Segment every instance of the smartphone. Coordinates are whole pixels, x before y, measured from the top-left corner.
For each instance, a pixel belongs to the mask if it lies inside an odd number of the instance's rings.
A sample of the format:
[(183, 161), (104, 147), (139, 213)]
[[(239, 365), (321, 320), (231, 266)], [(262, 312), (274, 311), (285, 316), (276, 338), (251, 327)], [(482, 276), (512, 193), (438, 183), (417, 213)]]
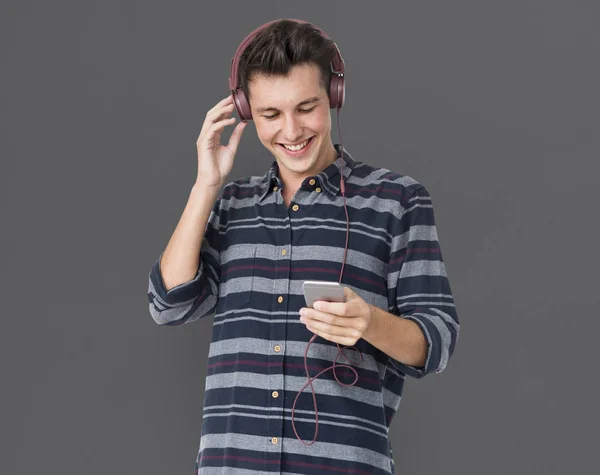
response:
[(321, 300), (335, 302), (345, 302), (345, 296), (343, 290), (343, 288), (340, 283), (331, 281), (304, 281), (302, 285), (307, 307), (312, 307), (316, 300)]

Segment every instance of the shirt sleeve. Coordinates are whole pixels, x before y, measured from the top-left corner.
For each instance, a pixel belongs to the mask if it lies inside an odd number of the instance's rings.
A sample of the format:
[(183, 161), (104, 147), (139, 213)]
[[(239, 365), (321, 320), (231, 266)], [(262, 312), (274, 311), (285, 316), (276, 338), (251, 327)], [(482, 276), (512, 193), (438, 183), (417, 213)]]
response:
[(425, 187), (421, 185), (406, 196), (402, 202), (404, 209), (397, 224), (397, 232), (393, 233), (390, 260), (388, 266), (388, 290), (390, 313), (411, 320), (417, 324), (423, 333), (427, 344), (427, 353), (424, 367), (410, 366), (390, 357), (390, 364), (398, 370), (413, 377), (420, 378), (432, 372), (438, 373), (444, 370), (455, 349), (459, 333), (459, 321), (443, 259), (436, 226), (432, 199)]
[(210, 314), (214, 313), (219, 292), (220, 276), (220, 251), (219, 247), (220, 211), (221, 200), (217, 199), (208, 220), (200, 251), (199, 267), (194, 277), (189, 281), (174, 287), (167, 291), (164, 284), (160, 268), (160, 264), (163, 254), (162, 252), (151, 267), (148, 280), (148, 289), (149, 311), (155, 322), (160, 325), (178, 325), (191, 322)]

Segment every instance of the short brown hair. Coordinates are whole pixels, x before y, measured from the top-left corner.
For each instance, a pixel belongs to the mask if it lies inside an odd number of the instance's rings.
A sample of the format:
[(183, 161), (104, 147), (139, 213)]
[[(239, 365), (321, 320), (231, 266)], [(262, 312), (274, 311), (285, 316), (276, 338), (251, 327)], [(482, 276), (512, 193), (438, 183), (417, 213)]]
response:
[(273, 23), (258, 33), (246, 48), (240, 58), (239, 65), (240, 86), (248, 98), (250, 98), (248, 84), (254, 74), (263, 74), (267, 76), (286, 76), (292, 66), (308, 63), (315, 63), (321, 71), (321, 83), (325, 88), (329, 98), (331, 74), (331, 62), (336, 52), (336, 46), (332, 40), (324, 37), (319, 30), (309, 23), (299, 23), (293, 20), (283, 19)]

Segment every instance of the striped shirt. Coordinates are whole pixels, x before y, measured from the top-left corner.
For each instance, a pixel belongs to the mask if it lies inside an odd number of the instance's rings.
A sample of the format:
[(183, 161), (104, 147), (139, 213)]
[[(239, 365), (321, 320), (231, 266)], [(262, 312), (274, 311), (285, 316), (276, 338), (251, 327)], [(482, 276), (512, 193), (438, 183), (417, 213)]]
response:
[[(200, 444), (196, 462), (196, 474), (326, 474), (337, 473), (379, 475), (394, 473), (394, 462), (388, 431), (401, 400), (406, 375), (416, 378), (442, 371), (452, 356), (459, 332), (458, 319), (439, 244), (431, 198), (426, 188), (411, 177), (355, 161), (345, 149), (343, 156), (316, 175), (305, 179), (288, 206), (284, 203), (276, 160), (265, 175), (248, 177), (226, 184), (211, 211), (200, 253), (200, 265), (194, 279), (166, 291), (160, 272), (161, 254), (150, 269), (148, 294), (150, 314), (158, 325), (177, 325), (214, 315), (212, 338), (209, 351)], [(305, 347), (313, 335), (299, 319), (299, 309), (305, 305), (302, 284), (304, 280), (338, 281), (346, 242), (346, 219), (340, 187), (340, 165), (343, 158), (350, 229), (348, 248), (342, 282), (370, 304), (417, 323), (428, 342), (425, 367), (413, 367), (395, 360), (361, 338), (354, 347), (362, 354), (362, 363), (356, 352), (346, 348), (345, 352), (359, 376), (355, 386), (340, 385), (330, 369), (313, 382), (319, 416), (317, 441), (309, 447), (298, 440), (292, 427), (292, 406), (298, 392), (307, 382), (304, 360)], [(302, 392), (295, 407), (294, 422), (301, 440), (311, 442), (315, 432), (315, 411), (310, 386)], [(309, 348), (308, 367), (311, 377), (333, 364), (339, 349), (336, 344), (318, 337)], [(337, 368), (336, 375), (345, 385), (354, 382), (354, 372)], [(342, 356), (337, 363), (349, 363)]]

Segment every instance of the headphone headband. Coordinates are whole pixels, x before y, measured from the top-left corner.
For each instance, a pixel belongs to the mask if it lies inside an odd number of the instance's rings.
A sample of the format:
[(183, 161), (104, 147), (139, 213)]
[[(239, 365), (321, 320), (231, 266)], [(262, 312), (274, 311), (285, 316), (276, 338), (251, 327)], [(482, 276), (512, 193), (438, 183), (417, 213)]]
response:
[[(245, 49), (257, 35), (257, 34), (270, 25), (284, 19), (278, 19), (266, 23), (257, 28), (245, 37), (238, 47), (234, 56), (232, 59), (229, 80), (229, 88), (235, 100), (236, 107), (242, 120), (252, 119), (248, 101), (241, 89), (240, 80), (238, 72), (240, 59)], [(332, 108), (339, 108), (343, 105), (345, 94), (344, 81), (345, 65), (339, 49), (334, 41), (335, 53), (331, 61), (332, 73), (334, 73), (330, 90), (330, 100)], [(310, 24), (319, 31), (322, 36), (327, 39), (331, 39), (326, 33), (315, 25), (306, 21), (297, 19), (286, 19), (302, 24)]]

